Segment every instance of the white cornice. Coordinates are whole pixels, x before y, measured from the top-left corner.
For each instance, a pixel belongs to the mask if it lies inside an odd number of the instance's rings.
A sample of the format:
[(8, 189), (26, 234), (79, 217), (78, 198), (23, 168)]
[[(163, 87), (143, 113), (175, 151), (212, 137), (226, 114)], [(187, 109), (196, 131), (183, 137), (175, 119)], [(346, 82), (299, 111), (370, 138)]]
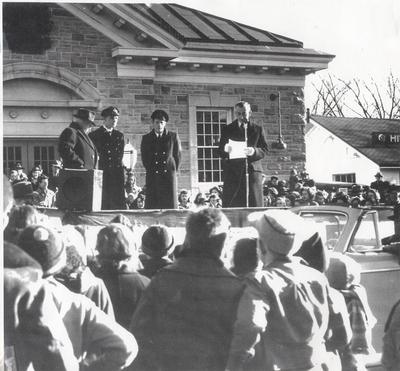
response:
[(220, 57), (209, 56), (204, 53), (203, 56), (182, 56), (172, 59), (171, 62), (189, 64), (195, 63), (204, 64), (238, 65), (254, 66), (281, 67), (304, 68), (308, 68), (316, 70), (324, 69), (328, 67), (328, 61), (315, 60), (304, 58), (289, 57), (277, 58), (274, 56), (265, 56), (257, 58), (252, 58), (252, 56), (244, 55), (240, 58), (236, 56), (233, 58), (229, 58), (228, 56)]
[(62, 107), (66, 107), (70, 108), (85, 107), (83, 108), (90, 107), (96, 108), (100, 105), (98, 102), (91, 100), (79, 100), (57, 101), (53, 101), (31, 100), (3, 100), (3, 107)]
[(152, 57), (169, 58), (174, 58), (178, 56), (178, 51), (169, 49), (149, 48), (125, 48), (120, 46), (113, 48), (112, 53), (113, 57), (125, 56)]
[(155, 73), (154, 82), (175, 83), (188, 83), (211, 84), (249, 85), (278, 86), (291, 86), (304, 87), (305, 83), (305, 77), (303, 76), (267, 74), (257, 74), (249, 72), (243, 72), (239, 74), (226, 71), (221, 71), (217, 73), (209, 71), (199, 71), (193, 72), (183, 69), (175, 69), (169, 70), (157, 69)]

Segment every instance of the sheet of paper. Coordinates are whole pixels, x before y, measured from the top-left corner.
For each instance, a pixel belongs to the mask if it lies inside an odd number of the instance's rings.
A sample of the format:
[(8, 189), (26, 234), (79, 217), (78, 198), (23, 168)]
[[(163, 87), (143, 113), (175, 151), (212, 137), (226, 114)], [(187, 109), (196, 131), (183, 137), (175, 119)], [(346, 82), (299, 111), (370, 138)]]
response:
[(232, 150), (229, 155), (229, 158), (232, 159), (246, 158), (245, 151), (245, 147), (246, 149), (247, 145), (245, 141), (236, 141), (229, 139), (228, 145), (231, 146)]

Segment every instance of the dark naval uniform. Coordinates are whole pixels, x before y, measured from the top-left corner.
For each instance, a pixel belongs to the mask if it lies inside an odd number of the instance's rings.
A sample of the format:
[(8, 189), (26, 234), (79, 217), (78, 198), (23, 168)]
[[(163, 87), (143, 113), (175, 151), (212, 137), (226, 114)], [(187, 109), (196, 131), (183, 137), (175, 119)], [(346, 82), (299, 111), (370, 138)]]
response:
[[(246, 188), (245, 159), (229, 159), (229, 154), (224, 151), (225, 144), (229, 143), (229, 139), (237, 141), (245, 141), (245, 129), (240, 127), (237, 120), (228, 125), (222, 128), (219, 149), (220, 156), (223, 160), (223, 207), (246, 207)], [(251, 156), (247, 156), (249, 179), (249, 207), (263, 207), (262, 171), (263, 172), (261, 161), (266, 155), (268, 148), (262, 127), (249, 122), (247, 132), (247, 146), (255, 148), (255, 153)]]
[(77, 123), (72, 122), (69, 127), (64, 129), (59, 138), (58, 149), (63, 162), (63, 168), (80, 169), (96, 169), (98, 164), (98, 153), (96, 148), (89, 136), (85, 133)]
[(164, 129), (162, 134), (158, 139), (154, 130), (143, 136), (141, 144), (141, 155), (143, 164), (146, 170), (146, 198), (145, 205), (146, 209), (174, 209), (178, 208), (177, 193), (177, 185), (176, 172), (179, 167), (181, 156), (181, 148), (179, 139), (176, 133)]
[(110, 132), (103, 126), (101, 127), (89, 134), (89, 135), (99, 152), (99, 169), (103, 170), (103, 181), (102, 204), (102, 209), (107, 210), (118, 210), (125, 209), (124, 178), (124, 170), (122, 162), (125, 142), (123, 133), (115, 129)]

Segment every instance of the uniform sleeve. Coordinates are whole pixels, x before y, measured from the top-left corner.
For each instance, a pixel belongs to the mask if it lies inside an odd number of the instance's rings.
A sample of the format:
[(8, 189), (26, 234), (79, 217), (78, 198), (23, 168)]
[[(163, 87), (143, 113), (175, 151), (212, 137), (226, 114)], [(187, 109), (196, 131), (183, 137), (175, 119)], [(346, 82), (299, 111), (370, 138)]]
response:
[(124, 148), (125, 144), (124, 135), (122, 132), (119, 139), (119, 144), (117, 150), (117, 155), (118, 163), (122, 163), (122, 161), (124, 153)]
[(249, 157), (248, 158), (249, 162), (252, 162), (257, 161), (265, 157), (265, 156), (268, 151), (268, 146), (266, 141), (263, 127), (259, 126), (261, 127), (258, 127), (260, 131), (260, 134), (257, 141), (254, 145), (254, 147), (253, 147), (255, 151), (253, 155)]
[(265, 301), (263, 296), (257, 287), (248, 286), (244, 291), (239, 303), (236, 319), (234, 326), (233, 334), (227, 366), (227, 370), (232, 371), (236, 371), (241, 370), (245, 362), (250, 358), (254, 356), (254, 347), (259, 340), (260, 335), (265, 329), (267, 325), (267, 315), (269, 311), (269, 306)]
[(65, 163), (72, 164), (76, 165), (77, 168), (84, 168), (84, 161), (76, 153), (74, 149), (77, 143), (77, 135), (76, 131), (75, 131), (70, 128), (66, 128), (61, 134), (59, 139), (59, 143), (58, 147), (59, 153)]
[(173, 151), (173, 156), (175, 161), (176, 169), (177, 170), (178, 170), (180, 165), (181, 159), (181, 143), (178, 134), (176, 134), (175, 137)]
[(117, 370), (121, 370), (130, 365), (136, 356), (138, 349), (135, 337), (116, 322), (113, 319), (98, 308), (88, 299), (84, 297), (80, 300), (82, 307), (83, 317), (82, 332), (83, 345), (82, 354), (86, 355), (82, 361), (81, 365), (84, 370), (102, 371)]

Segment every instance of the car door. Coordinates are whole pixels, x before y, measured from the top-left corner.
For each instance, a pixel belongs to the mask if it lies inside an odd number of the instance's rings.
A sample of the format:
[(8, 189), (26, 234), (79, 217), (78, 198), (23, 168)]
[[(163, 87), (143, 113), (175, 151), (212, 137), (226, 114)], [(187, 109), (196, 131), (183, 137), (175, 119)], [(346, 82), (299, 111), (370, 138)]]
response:
[(381, 241), (378, 213), (372, 210), (360, 216), (352, 237), (345, 251), (345, 253), (359, 263), (362, 269), (361, 274), (361, 284), (366, 288), (369, 302), (372, 312), (377, 319), (377, 323), (373, 329), (373, 344), (377, 352), (381, 352), (382, 348), (382, 338), (387, 317), (393, 305), (400, 297), (400, 270), (398, 249), (391, 252), (384, 250)]
[[(398, 249), (391, 252), (386, 251), (381, 244), (381, 239), (394, 231), (393, 222), (391, 229), (387, 220), (380, 222), (377, 210), (355, 209), (333, 206), (321, 206), (319, 207), (298, 207), (291, 209), (306, 219), (316, 222), (322, 234), (322, 238), (328, 249), (348, 255), (361, 265), (361, 283), (366, 289), (370, 306), (377, 322), (372, 332), (372, 342), (376, 352), (381, 353), (382, 349), (382, 339), (386, 320), (392, 306), (400, 297), (400, 270)], [(374, 358), (379, 359), (379, 356)]]

